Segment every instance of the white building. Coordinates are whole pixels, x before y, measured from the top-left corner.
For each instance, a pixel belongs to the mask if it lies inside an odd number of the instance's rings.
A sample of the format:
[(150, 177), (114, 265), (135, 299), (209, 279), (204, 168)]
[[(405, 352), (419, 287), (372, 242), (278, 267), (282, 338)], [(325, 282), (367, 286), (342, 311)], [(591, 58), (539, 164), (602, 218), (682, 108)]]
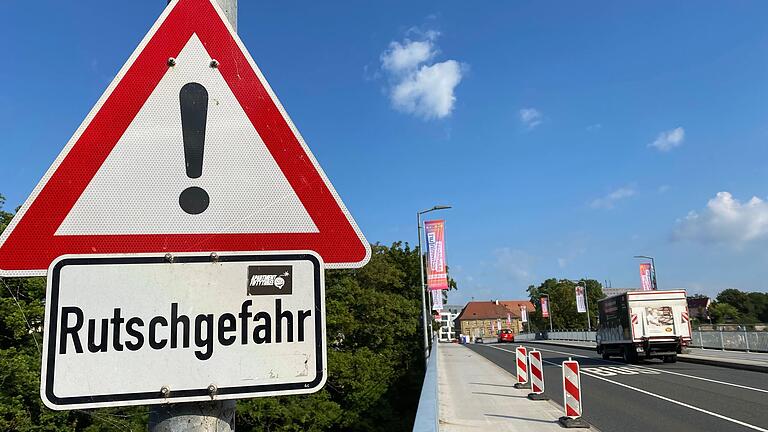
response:
[(445, 305), (443, 310), (440, 313), (440, 323), (439, 334), (438, 336), (440, 341), (451, 341), (457, 338), (458, 334), (454, 326), (454, 321), (458, 316), (462, 310), (462, 306), (456, 305)]

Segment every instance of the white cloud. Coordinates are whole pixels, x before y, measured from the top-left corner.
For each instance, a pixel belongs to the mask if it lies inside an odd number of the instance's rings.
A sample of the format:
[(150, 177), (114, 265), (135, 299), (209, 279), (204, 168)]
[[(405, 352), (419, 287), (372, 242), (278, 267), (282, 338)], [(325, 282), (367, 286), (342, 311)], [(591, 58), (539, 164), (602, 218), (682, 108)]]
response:
[(408, 72), (417, 68), (420, 64), (431, 60), (437, 53), (434, 48), (432, 40), (418, 41), (412, 41), (406, 40), (402, 43), (395, 41), (391, 42), (389, 50), (384, 52), (381, 56), (382, 67), (389, 72), (396, 73)]
[(519, 114), (520, 120), (528, 129), (533, 129), (543, 122), (542, 115), (540, 111), (534, 108), (524, 108), (519, 110)]
[(653, 147), (662, 152), (667, 152), (683, 144), (685, 136), (685, 131), (683, 127), (676, 127), (678, 128), (662, 132), (659, 134), (654, 142), (648, 144), (649, 147)]
[(442, 118), (451, 114), (456, 98), (454, 94), (454, 89), (461, 80), (461, 65), (452, 59), (444, 62), (422, 67), (414, 73), (409, 75), (392, 88), (391, 95), (392, 102), (396, 109), (419, 116), (426, 119), (435, 118)]
[(768, 202), (754, 196), (748, 201), (743, 203), (736, 199), (728, 192), (718, 192), (715, 197), (709, 200), (705, 209), (700, 213), (692, 211), (684, 218), (677, 221), (677, 226), (673, 234), (673, 238), (690, 240), (708, 243), (721, 243), (739, 246), (751, 241), (768, 238)]
[(591, 207), (597, 209), (612, 209), (618, 201), (632, 196), (636, 194), (636, 189), (632, 186), (625, 186), (620, 188), (619, 188), (602, 197), (594, 199), (590, 204)]
[(447, 60), (443, 62), (433, 62), (439, 50), (434, 43), (440, 33), (433, 31), (425, 32), (415, 32), (425, 39), (421, 40), (411, 40), (406, 38), (402, 43), (395, 41), (391, 42), (388, 49), (380, 55), (381, 66), (390, 81), (389, 94), (392, 105), (396, 110), (415, 115), (424, 119), (443, 118), (451, 114), (455, 105), (456, 98), (454, 91), (457, 85), (461, 82), (466, 66), (455, 60)]
[(593, 124), (586, 127), (586, 130), (590, 132), (595, 131), (602, 129), (602, 124), (598, 123), (594, 124)]

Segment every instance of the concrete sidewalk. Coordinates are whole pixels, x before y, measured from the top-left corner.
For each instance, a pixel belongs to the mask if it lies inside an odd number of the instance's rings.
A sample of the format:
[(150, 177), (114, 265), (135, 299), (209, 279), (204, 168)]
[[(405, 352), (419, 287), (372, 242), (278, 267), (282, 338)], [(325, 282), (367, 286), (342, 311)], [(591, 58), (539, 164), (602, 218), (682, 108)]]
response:
[[(678, 355), (678, 360), (687, 362), (712, 365), (717, 366), (768, 373), (768, 353), (761, 353), (734, 351), (723, 351), (711, 349), (690, 348), (688, 353), (684, 354)], [(586, 349), (596, 350), (595, 342), (588, 342), (548, 340), (536, 340), (534, 341), (523, 341), (520, 343), (537, 343)]]
[(461, 345), (455, 344), (441, 344), (438, 365), (440, 431), (449, 432), (481, 431), (563, 431), (557, 420), (563, 414), (561, 408), (549, 401), (532, 401), (526, 398), (530, 390), (514, 389), (515, 378), (510, 374), (482, 356)]

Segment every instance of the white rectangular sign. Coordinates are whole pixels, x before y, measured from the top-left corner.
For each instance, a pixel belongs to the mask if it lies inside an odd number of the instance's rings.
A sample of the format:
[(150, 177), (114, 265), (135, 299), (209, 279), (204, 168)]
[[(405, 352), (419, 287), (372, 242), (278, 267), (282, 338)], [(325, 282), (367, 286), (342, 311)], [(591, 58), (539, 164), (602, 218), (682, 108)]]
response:
[(575, 291), (577, 310), (578, 313), (584, 313), (587, 311), (585, 295), (585, 288), (581, 286), (576, 286)]
[(432, 290), (431, 292), (432, 304), (432, 310), (440, 312), (444, 307), (443, 302), (443, 290)]
[(230, 399), (316, 392), (324, 385), (327, 376), (323, 262), (318, 254), (307, 251), (279, 252), (209, 253), (127, 255), (71, 255), (57, 258), (48, 271), (41, 396), (48, 408), (65, 409)]

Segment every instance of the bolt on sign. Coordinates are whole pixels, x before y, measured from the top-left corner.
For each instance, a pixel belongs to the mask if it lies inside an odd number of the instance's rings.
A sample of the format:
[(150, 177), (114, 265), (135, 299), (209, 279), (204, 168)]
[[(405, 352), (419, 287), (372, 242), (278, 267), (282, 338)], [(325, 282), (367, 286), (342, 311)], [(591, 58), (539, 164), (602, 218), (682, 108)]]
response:
[(194, 401), (317, 392), (326, 378), (324, 268), (357, 268), (369, 262), (370, 246), (236, 33), (214, 0), (172, 0), (43, 177), (0, 238), (0, 276), (49, 276), (41, 389), (43, 400), (50, 408), (63, 409)]

